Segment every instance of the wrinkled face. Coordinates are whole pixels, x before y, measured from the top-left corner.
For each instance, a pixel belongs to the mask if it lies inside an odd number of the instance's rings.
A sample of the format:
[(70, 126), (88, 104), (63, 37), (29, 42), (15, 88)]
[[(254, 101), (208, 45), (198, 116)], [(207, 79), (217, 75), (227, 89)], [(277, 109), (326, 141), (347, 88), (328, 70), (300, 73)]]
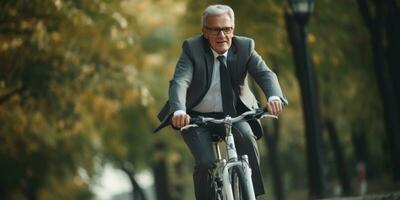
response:
[(234, 29), (234, 26), (229, 17), (226, 13), (225, 14), (210, 16), (207, 17), (205, 25), (202, 30), (204, 36), (208, 39), (212, 49), (218, 53), (221, 54), (225, 53), (230, 47), (231, 46)]

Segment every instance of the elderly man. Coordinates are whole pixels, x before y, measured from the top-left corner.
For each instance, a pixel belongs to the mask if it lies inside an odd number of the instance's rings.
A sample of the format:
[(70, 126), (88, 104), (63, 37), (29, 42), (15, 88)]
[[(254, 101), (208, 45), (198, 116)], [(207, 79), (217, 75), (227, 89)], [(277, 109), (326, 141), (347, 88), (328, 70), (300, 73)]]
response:
[[(227, 115), (236, 116), (250, 109), (258, 108), (258, 103), (248, 86), (246, 77), (249, 73), (261, 88), (268, 99), (266, 108), (270, 114), (279, 115), (283, 106), (288, 103), (281, 90), (277, 77), (268, 67), (254, 48), (254, 41), (249, 38), (234, 35), (234, 12), (228, 5), (211, 5), (205, 9), (202, 18), (202, 35), (195, 36), (184, 41), (181, 54), (171, 81), (169, 91), (169, 100), (160, 112), (158, 116), (162, 123), (156, 131), (170, 124), (177, 129), (190, 123), (190, 116), (204, 116), (221, 118)], [(211, 199), (211, 191), (209, 187), (209, 174), (213, 166), (212, 134), (224, 134), (223, 126), (207, 125), (206, 127), (192, 128), (184, 131), (181, 135), (194, 157), (195, 161), (195, 167), (193, 176), (194, 180), (196, 200), (202, 200)], [(255, 194), (259, 195), (264, 194), (264, 190), (259, 165), (259, 156), (256, 141), (262, 134), (262, 130), (258, 120), (235, 123), (232, 129), (239, 154), (247, 154), (249, 157)]]

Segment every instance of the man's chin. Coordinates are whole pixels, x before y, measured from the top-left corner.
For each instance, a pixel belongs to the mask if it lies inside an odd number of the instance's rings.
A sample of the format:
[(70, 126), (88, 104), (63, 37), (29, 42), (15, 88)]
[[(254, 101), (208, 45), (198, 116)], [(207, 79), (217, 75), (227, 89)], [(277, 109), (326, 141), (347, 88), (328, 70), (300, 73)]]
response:
[(221, 54), (222, 53), (226, 53), (224, 52), (228, 51), (229, 48), (227, 46), (223, 45), (224, 46), (218, 46), (218, 48), (214, 49), (215, 51)]
[(228, 50), (224, 49), (218, 49), (215, 51), (219, 54), (222, 54), (226, 52)]

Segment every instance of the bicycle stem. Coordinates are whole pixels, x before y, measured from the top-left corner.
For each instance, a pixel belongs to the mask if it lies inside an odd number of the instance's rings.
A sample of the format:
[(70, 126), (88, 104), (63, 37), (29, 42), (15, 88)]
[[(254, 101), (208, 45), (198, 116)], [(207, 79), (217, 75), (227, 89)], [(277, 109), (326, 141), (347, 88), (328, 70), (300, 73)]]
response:
[(237, 161), (238, 159), (238, 158), (235, 146), (234, 139), (232, 132), (232, 123), (230, 115), (225, 118), (225, 123), (224, 123), (226, 134), (225, 140), (227, 148), (227, 155), (228, 161)]

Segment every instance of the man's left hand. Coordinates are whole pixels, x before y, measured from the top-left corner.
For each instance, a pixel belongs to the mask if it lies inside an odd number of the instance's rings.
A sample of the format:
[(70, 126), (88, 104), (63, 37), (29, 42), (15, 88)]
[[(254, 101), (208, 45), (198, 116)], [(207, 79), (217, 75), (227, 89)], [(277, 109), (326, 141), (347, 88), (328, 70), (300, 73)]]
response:
[(277, 116), (279, 116), (279, 115), (282, 110), (282, 105), (281, 101), (277, 100), (272, 100), (267, 103), (266, 108), (268, 110), (269, 114)]

